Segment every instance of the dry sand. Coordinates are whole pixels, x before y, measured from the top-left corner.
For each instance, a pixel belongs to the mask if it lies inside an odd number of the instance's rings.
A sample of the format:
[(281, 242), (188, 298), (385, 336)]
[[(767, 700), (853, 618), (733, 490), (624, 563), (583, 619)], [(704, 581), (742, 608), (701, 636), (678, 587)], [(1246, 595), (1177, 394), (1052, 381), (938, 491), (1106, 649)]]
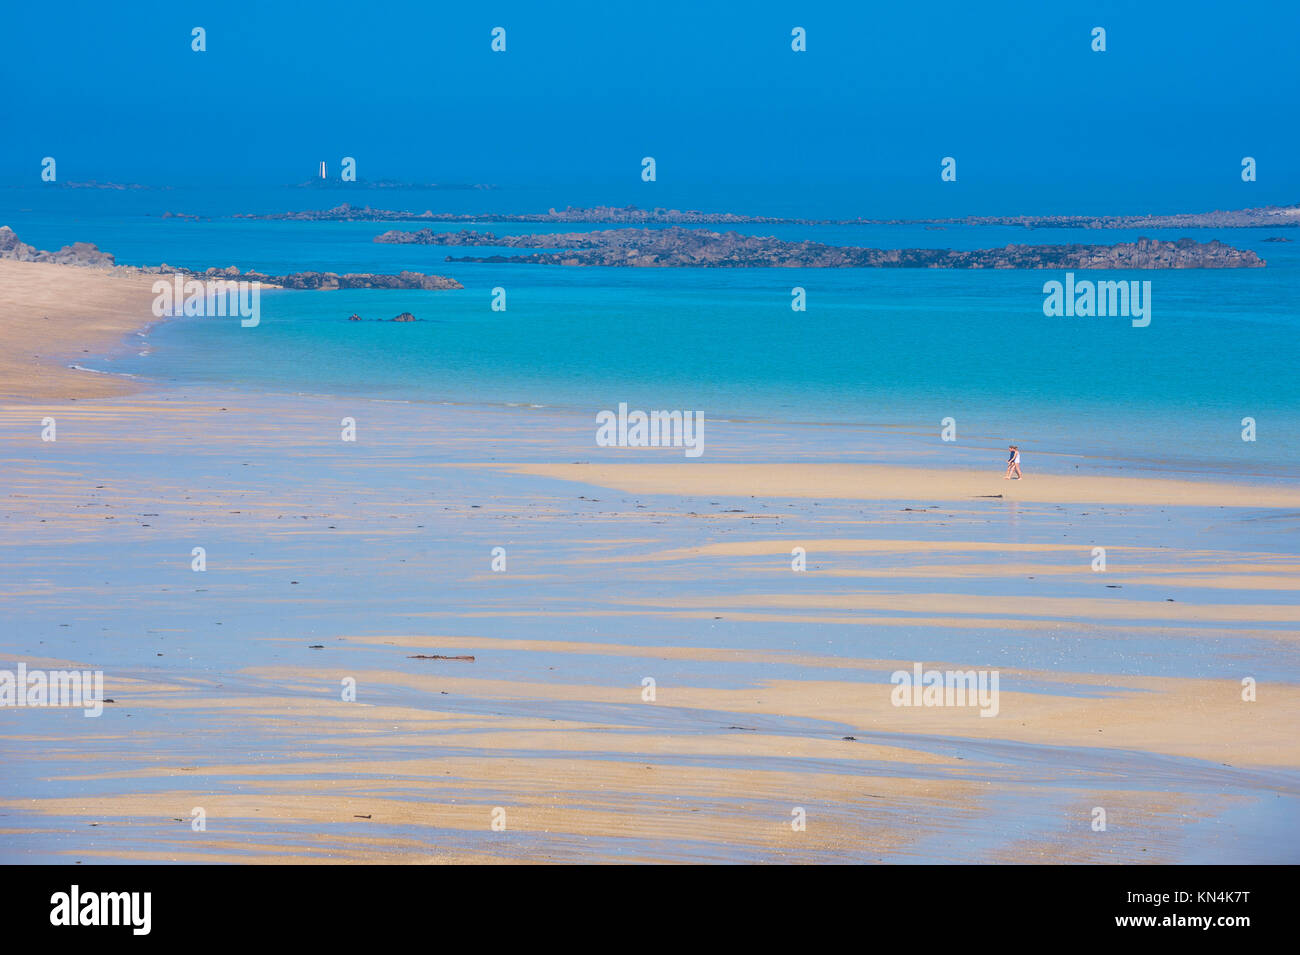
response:
[(1248, 486), (1217, 482), (1168, 479), (1031, 474), (1020, 480), (1003, 480), (995, 468), (983, 471), (808, 462), (705, 463), (684, 461), (672, 463), (607, 464), (575, 463), (498, 465), (525, 474), (560, 479), (642, 495), (659, 494), (749, 496), (767, 499), (796, 498), (859, 500), (962, 501), (999, 496), (1008, 501), (1051, 503), (1300, 508), (1300, 488)]
[(68, 365), (84, 354), (107, 350), (120, 343), (125, 336), (153, 321), (151, 287), (156, 277), (63, 265), (0, 260), (0, 398), (38, 402), (52, 399), (91, 398), (125, 394), (137, 388), (128, 378), (69, 369)]

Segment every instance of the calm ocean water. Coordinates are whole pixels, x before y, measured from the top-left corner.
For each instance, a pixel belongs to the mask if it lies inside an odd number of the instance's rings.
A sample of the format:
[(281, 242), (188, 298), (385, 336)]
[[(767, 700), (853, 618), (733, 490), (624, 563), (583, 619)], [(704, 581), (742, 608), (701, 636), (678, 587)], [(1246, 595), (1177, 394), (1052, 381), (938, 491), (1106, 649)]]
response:
[[(253, 330), (223, 319), (184, 319), (161, 324), (119, 352), (85, 364), (167, 381), (430, 401), (537, 404), (591, 413), (627, 401), (631, 407), (699, 409), (709, 417), (860, 424), (937, 435), (943, 418), (956, 418), (959, 440), (1018, 443), (1028, 451), (1099, 456), (1120, 466), (1244, 474), (1280, 480), (1300, 474), (1300, 313), (1300, 231), (1289, 244), (1262, 241), (1288, 230), (1144, 231), (1149, 237), (1218, 239), (1259, 252), (1268, 268), (1106, 274), (1152, 281), (1152, 324), (1134, 329), (1126, 318), (1049, 318), (1042, 315), (1043, 282), (1063, 274), (1037, 271), (589, 269), (443, 262), (468, 250), (374, 244), (386, 224), (250, 222), (219, 217), (230, 212), (323, 208), (348, 199), (358, 205), (454, 211), (542, 211), (550, 205), (614, 202), (611, 198), (520, 190), (350, 193), (287, 189), (231, 194), (65, 190), (51, 196), (15, 189), (3, 197), (0, 218), (28, 242), (47, 249), (80, 239), (94, 242), (126, 264), (235, 265), (274, 273), (308, 269), (388, 272), (413, 269), (456, 277), (464, 291), (263, 292), (261, 325)], [(860, 245), (983, 248), (1014, 243), (1105, 242), (1136, 239), (1138, 233), (958, 227), (757, 227), (745, 231)], [(860, 207), (837, 212), (826, 197), (801, 207), (788, 196), (728, 200), (702, 195), (666, 198), (662, 205), (777, 214), (844, 215), (906, 213)], [(347, 322), (350, 313), (387, 320), (404, 310), (417, 315), (419, 323)], [(539, 231), (549, 227), (496, 223), (479, 227), (497, 233)], [(160, 220), (163, 210), (213, 215), (209, 221)], [(791, 311), (791, 287), (807, 288), (807, 312)], [(506, 288), (507, 311), (491, 311), (491, 289)], [(1240, 439), (1244, 417), (1257, 421), (1258, 441)], [(1076, 205), (1056, 211), (1101, 211)]]

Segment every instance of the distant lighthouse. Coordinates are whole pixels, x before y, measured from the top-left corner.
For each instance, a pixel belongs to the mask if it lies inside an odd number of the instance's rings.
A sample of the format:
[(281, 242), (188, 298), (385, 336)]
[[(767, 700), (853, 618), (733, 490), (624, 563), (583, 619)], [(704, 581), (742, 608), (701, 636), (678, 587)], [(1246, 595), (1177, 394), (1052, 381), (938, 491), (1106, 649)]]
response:
[(320, 167), (320, 177), (322, 180), (326, 179), (326, 162), (321, 160)]

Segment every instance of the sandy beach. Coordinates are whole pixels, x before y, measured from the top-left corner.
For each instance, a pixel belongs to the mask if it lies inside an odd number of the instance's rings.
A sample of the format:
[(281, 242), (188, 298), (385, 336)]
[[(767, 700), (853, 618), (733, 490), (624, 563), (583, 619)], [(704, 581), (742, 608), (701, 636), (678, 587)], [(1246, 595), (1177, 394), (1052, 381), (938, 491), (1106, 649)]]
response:
[(0, 398), (36, 401), (49, 399), (94, 398), (127, 393), (133, 388), (125, 379), (76, 371), (67, 367), (83, 355), (105, 351), (151, 320), (152, 285), (154, 277), (43, 263), (0, 260)]
[(802, 463), (794, 464), (554, 464), (521, 466), (518, 472), (595, 485), (635, 494), (679, 493), (694, 496), (724, 493), (766, 498), (795, 498), (881, 501), (919, 498), (948, 502), (1000, 497), (1013, 501), (1070, 504), (1089, 503), (1223, 507), (1300, 507), (1300, 490), (1292, 488), (1265, 488), (1226, 484), (1222, 482), (1039, 474), (1032, 481), (1008, 480), (1000, 484), (991, 483), (989, 471)]
[[(148, 279), (63, 266), (0, 262), (0, 441), (7, 473), (0, 533), (0, 666), (102, 668), (107, 698), (101, 718), (55, 708), (5, 711), (0, 729), (0, 856), (10, 861), (357, 862), (1084, 862), (1293, 861), (1300, 792), (1299, 569), (1282, 522), (1300, 506), (1295, 487), (1162, 477), (1042, 474), (1005, 482), (996, 458), (986, 471), (817, 458), (793, 427), (782, 445), (744, 423), (718, 429), (707, 460), (595, 447), (589, 420), (546, 409), (455, 406), (163, 385), (68, 369), (77, 354), (104, 352), (152, 320)], [(997, 672), (998, 707), (897, 705), (891, 676), (915, 667)], [(342, 418), (356, 419), (358, 441), (339, 440)], [(58, 441), (40, 440), (45, 416), (58, 421)]]

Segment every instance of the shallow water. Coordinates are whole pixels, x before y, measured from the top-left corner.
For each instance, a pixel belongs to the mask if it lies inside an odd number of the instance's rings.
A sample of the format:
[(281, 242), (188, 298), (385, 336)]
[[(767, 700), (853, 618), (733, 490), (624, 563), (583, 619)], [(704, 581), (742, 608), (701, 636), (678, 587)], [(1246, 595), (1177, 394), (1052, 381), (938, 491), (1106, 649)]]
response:
[[(265, 292), (257, 329), (222, 319), (182, 319), (160, 325), (119, 353), (81, 364), (160, 380), (405, 399), (554, 406), (592, 415), (626, 400), (631, 408), (700, 410), (708, 417), (859, 424), (938, 435), (944, 418), (954, 418), (959, 441), (1021, 445), (1029, 465), (1045, 455), (1084, 454), (1122, 466), (1293, 479), (1300, 473), (1300, 244), (1263, 241), (1294, 229), (1144, 231), (1152, 238), (1216, 239), (1259, 252), (1267, 268), (1105, 273), (1108, 279), (1152, 281), (1152, 324), (1134, 329), (1126, 318), (1045, 318), (1043, 282), (1064, 278), (1055, 271), (611, 269), (444, 262), (471, 249), (375, 244), (372, 237), (389, 228), (417, 229), (425, 223), (294, 223), (221, 219), (231, 211), (326, 207), (344, 199), (329, 191), (285, 189), (242, 193), (154, 191), (113, 195), (66, 192), (4, 213), (24, 240), (46, 248), (83, 238), (117, 254), (119, 263), (255, 268), (273, 274), (306, 269), (392, 273), (406, 268), (454, 276), (466, 286), (460, 291)], [(973, 227), (746, 226), (741, 231), (881, 247), (997, 247), (1005, 244), (1132, 241), (1138, 232)], [(548, 197), (525, 190), (405, 193), (374, 189), (351, 201), (388, 208), (541, 211)], [(573, 231), (599, 226), (487, 223), (480, 228), (496, 232)], [(166, 208), (217, 215), (199, 223), (157, 218)], [(386, 321), (404, 310), (416, 314), (420, 323), (347, 322), (350, 313)], [(791, 312), (791, 288), (807, 289), (808, 311)], [(507, 311), (491, 310), (493, 288), (506, 289)], [(703, 194), (681, 206), (714, 208), (721, 199)], [(1242, 441), (1243, 418), (1256, 419), (1257, 441)], [(752, 196), (743, 212), (769, 212)], [(9, 190), (4, 199), (17, 206), (24, 191)]]

